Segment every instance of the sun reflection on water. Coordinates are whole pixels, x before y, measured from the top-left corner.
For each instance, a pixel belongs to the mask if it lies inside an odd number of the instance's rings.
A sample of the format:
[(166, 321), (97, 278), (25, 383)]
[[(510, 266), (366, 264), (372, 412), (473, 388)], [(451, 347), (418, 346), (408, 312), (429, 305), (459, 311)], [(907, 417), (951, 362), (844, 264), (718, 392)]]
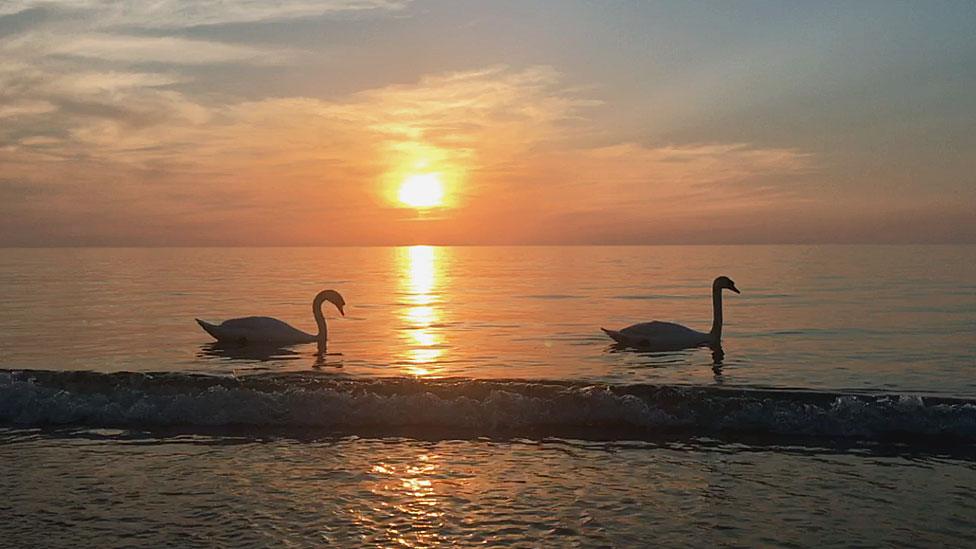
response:
[(428, 327), (438, 319), (438, 312), (433, 306), (413, 306), (407, 309), (404, 314), (404, 318), (413, 324), (424, 327)]
[(438, 306), (439, 295), (436, 291), (438, 284), (438, 261), (441, 250), (430, 246), (413, 246), (406, 249), (404, 254), (400, 255), (404, 300), (406, 304), (400, 315), (405, 325), (403, 337), (409, 345), (400, 357), (408, 363), (407, 374), (423, 377), (434, 375), (441, 369), (435, 363), (443, 354), (443, 337), (437, 326), (441, 319), (441, 310)]
[(430, 246), (412, 246), (407, 249), (406, 260), (408, 291), (408, 296), (411, 303), (418, 305), (426, 305), (432, 303), (434, 299), (433, 291), (436, 283), (436, 262), (438, 250)]
[[(378, 500), (385, 502), (383, 512), (393, 512), (393, 516), (402, 520), (390, 520), (386, 529), (389, 537), (405, 547), (438, 545), (441, 540), (438, 532), (444, 527), (443, 520), (444, 513), (441, 509), (443, 495), (439, 495), (434, 480), (439, 474), (438, 467), (439, 456), (423, 454), (394, 461), (374, 464), (371, 469), (372, 485), (370, 489)], [(403, 526), (404, 520), (409, 526), (409, 533)]]

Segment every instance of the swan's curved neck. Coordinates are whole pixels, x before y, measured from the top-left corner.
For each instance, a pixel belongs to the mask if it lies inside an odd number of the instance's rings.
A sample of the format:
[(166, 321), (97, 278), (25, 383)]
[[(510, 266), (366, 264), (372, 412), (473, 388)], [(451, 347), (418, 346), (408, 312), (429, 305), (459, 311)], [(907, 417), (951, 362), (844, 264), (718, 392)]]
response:
[(716, 342), (720, 340), (721, 336), (723, 322), (722, 299), (722, 292), (721, 288), (713, 287), (712, 295), (713, 305), (713, 324), (709, 335)]
[(324, 348), (327, 342), (327, 333), (328, 331), (326, 321), (322, 309), (323, 301), (315, 300), (312, 305), (313, 314), (318, 330), (317, 338), (319, 347)]

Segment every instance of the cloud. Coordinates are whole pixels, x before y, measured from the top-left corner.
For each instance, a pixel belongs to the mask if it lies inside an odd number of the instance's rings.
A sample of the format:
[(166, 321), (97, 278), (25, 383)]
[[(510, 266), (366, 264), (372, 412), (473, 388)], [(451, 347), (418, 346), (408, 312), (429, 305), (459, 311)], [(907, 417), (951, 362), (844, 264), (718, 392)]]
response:
[(119, 92), (132, 89), (165, 87), (185, 81), (184, 77), (171, 73), (160, 73), (109, 71), (100, 72), (94, 71), (80, 71), (61, 75), (49, 75), (48, 81), (58, 81), (64, 93), (79, 94), (105, 92)]
[(309, 1), (281, 0), (273, 2), (243, 1), (238, 2), (157, 0), (152, 2), (132, 1), (72, 0), (59, 2), (15, 0), (0, 3), (0, 55), (4, 60), (33, 64), (73, 58), (78, 62), (75, 66), (62, 62), (58, 70), (62, 73), (83, 69), (85, 60), (128, 65), (152, 63), (179, 66), (227, 64), (277, 65), (295, 60), (303, 53), (292, 49), (253, 43), (243, 44), (210, 39), (190, 38), (181, 35), (182, 30), (191, 27), (232, 23), (255, 23), (331, 14), (392, 13), (402, 8), (406, 2), (391, 0), (337, 0)]
[(182, 120), (204, 121), (208, 110), (167, 86), (183, 81), (179, 75), (166, 73), (80, 69), (72, 71), (57, 63), (0, 62), (0, 116), (14, 118), (11, 122), (0, 126), (0, 146), (11, 152), (16, 150), (19, 144), (36, 144), (38, 137), (58, 138), (63, 145), (60, 151), (50, 151), (65, 159), (82, 154), (88, 157), (104, 157), (109, 153), (93, 150), (86, 142), (84, 135), (109, 130), (117, 134), (129, 133), (132, 129), (167, 124), (180, 124)]
[(232, 2), (223, 0), (155, 0), (151, 2), (140, 0), (62, 0), (57, 2), (42, 0), (11, 0), (0, 4), (0, 16), (14, 14), (28, 10), (40, 8), (54, 12), (63, 12), (84, 16), (100, 26), (129, 26), (161, 29), (184, 28), (195, 26), (282, 20), (337, 14), (377, 11), (384, 12), (401, 10), (410, 0), (236, 0)]
[[(417, 42), (398, 25), (346, 25), (342, 32), (314, 34), (335, 26), (260, 25), (296, 19), (350, 19), (409, 16), (406, 0), (144, 1), (131, 0), (0, 1), (0, 172), (9, 182), (0, 235), (29, 233), (43, 224), (45, 238), (110, 240), (119, 227), (139, 227), (146, 243), (204, 237), (215, 243), (395, 243), (407, 240), (443, 242), (648, 242), (741, 230), (744, 240), (754, 228), (791, 235), (792, 218), (831, 219), (829, 208), (842, 208), (846, 217), (860, 220), (858, 209), (910, 213), (921, 198), (960, 189), (939, 208), (972, 203), (965, 181), (921, 186), (924, 149), (938, 150), (937, 175), (972, 174), (952, 123), (944, 136), (910, 144), (907, 158), (890, 156), (922, 131), (882, 132), (882, 122), (871, 133), (829, 132), (830, 120), (817, 118), (809, 105), (754, 101), (784, 88), (755, 80), (735, 62), (704, 72), (695, 59), (661, 57), (662, 69), (673, 62), (681, 70), (645, 71), (623, 54), (595, 72), (581, 67), (573, 56), (557, 55), (563, 66), (492, 65), (490, 49), (447, 51), (460, 34), (446, 28), (450, 18), (414, 23), (433, 32)], [(452, 207), (423, 218), (395, 203), (396, 185), (410, 174), (436, 171), (448, 184)], [(553, 54), (548, 35), (530, 58)], [(507, 46), (527, 38), (518, 32), (500, 41)], [(408, 46), (390, 55), (386, 40)], [(910, 130), (916, 118), (893, 118)], [(601, 79), (591, 88), (573, 78)], [(790, 145), (805, 142), (817, 155)], [(463, 67), (473, 58), (490, 64)], [(369, 89), (349, 90), (366, 80)], [(465, 68), (447, 73), (435, 67)], [(935, 206), (916, 217), (933, 216)]]
[(262, 64), (281, 63), (295, 54), (286, 50), (253, 47), (219, 42), (170, 37), (155, 37), (100, 34), (92, 34), (71, 39), (52, 46), (48, 51), (54, 55), (65, 55), (119, 62), (134, 63), (158, 63), (182, 65), (204, 65), (237, 62), (248, 62)]
[[(19, 181), (34, 181), (47, 188), (60, 219), (95, 218), (125, 225), (127, 216), (168, 220), (164, 229), (192, 238), (174, 226), (206, 231), (210, 243), (229, 243), (239, 236), (221, 231), (223, 223), (265, 226), (261, 243), (391, 243), (402, 241), (414, 212), (395, 208), (391, 196), (400, 180), (415, 171), (437, 171), (449, 179), (454, 208), (428, 227), (430, 239), (526, 241), (546, 236), (556, 222), (568, 234), (582, 227), (603, 231), (626, 222), (646, 225), (646, 204), (654, 203), (662, 219), (691, 197), (699, 208), (748, 207), (784, 190), (776, 179), (809, 171), (812, 158), (796, 150), (759, 148), (743, 144), (691, 144), (652, 148), (628, 142), (597, 146), (584, 144), (592, 132), (585, 123), (587, 110), (597, 103), (564, 86), (559, 73), (550, 67), (513, 68), (495, 65), (484, 69), (429, 75), (414, 83), (383, 86), (333, 100), (303, 97), (208, 103), (166, 87), (172, 77), (155, 73), (35, 74), (41, 69), (19, 67), (45, 86), (31, 87), (20, 100), (38, 96), (58, 110), (29, 114), (32, 131), (0, 132), (0, 170)], [(503, 231), (488, 233), (478, 227), (498, 219), (519, 220)], [(88, 189), (102, 199), (65, 200), (78, 189)], [(315, 229), (324, 225), (330, 228), (325, 238)], [(99, 230), (100, 239), (112, 232), (106, 227)], [(563, 222), (571, 215), (578, 224)]]
[(581, 185), (599, 185), (611, 177), (617, 189), (615, 200), (622, 203), (651, 198), (652, 192), (656, 201), (700, 195), (699, 204), (713, 198), (727, 200), (742, 191), (744, 184), (754, 189), (762, 188), (762, 179), (785, 174), (794, 175), (807, 172), (813, 168), (811, 155), (792, 149), (763, 148), (744, 143), (716, 143), (673, 145), (650, 147), (634, 143), (624, 143), (578, 151), (559, 160), (558, 164), (567, 167), (572, 174), (572, 181)]
[(73, 29), (69, 31), (61, 30), (31, 30), (5, 40), (0, 40), (0, 51), (9, 62), (57, 64), (61, 74), (86, 70), (86, 62), (92, 60), (116, 65), (151, 64), (165, 64), (179, 66), (229, 64), (276, 65), (290, 62), (298, 57), (301, 52), (285, 48), (250, 45), (168, 36), (146, 36), (98, 32), (86, 33)]
[(0, 118), (30, 115), (44, 114), (56, 110), (56, 106), (49, 102), (42, 100), (21, 99), (0, 105)]

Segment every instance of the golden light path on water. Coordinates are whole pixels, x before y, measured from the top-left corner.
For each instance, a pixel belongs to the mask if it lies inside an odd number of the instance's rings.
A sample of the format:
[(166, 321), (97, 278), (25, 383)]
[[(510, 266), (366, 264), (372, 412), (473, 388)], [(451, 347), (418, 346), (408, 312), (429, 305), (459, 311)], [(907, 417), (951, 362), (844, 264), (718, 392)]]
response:
[(435, 362), (443, 353), (442, 344), (442, 335), (435, 327), (441, 317), (436, 290), (438, 282), (438, 262), (440, 249), (429, 246), (412, 246), (404, 250), (398, 258), (401, 265), (402, 281), (406, 305), (401, 312), (401, 318), (406, 326), (405, 335), (408, 344), (402, 358), (409, 364), (407, 373), (418, 376), (430, 376), (438, 372)]
[[(388, 537), (397, 540), (398, 544), (404, 547), (418, 547), (435, 545), (443, 542), (438, 532), (444, 527), (442, 520), (444, 512), (439, 509), (439, 497), (434, 484), (442, 457), (436, 454), (429, 453), (416, 456), (415, 460), (396, 463), (391, 460), (373, 465), (369, 473), (374, 480), (370, 489), (382, 501), (392, 499), (400, 501), (392, 509), (396, 515), (409, 517), (410, 532), (401, 531), (394, 520), (387, 528)], [(391, 509), (381, 509), (380, 512), (390, 512)]]
[[(407, 343), (402, 358), (407, 364), (407, 374), (423, 377), (436, 375), (440, 370), (435, 363), (444, 350), (438, 347), (442, 342), (442, 335), (434, 326), (441, 318), (437, 291), (439, 249), (428, 246), (413, 246), (400, 251), (398, 259), (401, 271), (401, 289), (405, 304), (400, 315), (406, 327), (404, 337)], [(416, 462), (404, 463), (381, 462), (373, 466), (370, 474), (377, 479), (370, 490), (384, 499), (394, 494), (405, 501), (394, 507), (397, 514), (409, 516), (413, 529), (426, 533), (420, 535), (421, 545), (429, 545), (439, 541), (440, 518), (443, 513), (437, 508), (438, 502), (433, 479), (437, 470), (438, 455), (420, 455)], [(395, 526), (388, 526), (388, 535), (407, 548), (415, 545)]]

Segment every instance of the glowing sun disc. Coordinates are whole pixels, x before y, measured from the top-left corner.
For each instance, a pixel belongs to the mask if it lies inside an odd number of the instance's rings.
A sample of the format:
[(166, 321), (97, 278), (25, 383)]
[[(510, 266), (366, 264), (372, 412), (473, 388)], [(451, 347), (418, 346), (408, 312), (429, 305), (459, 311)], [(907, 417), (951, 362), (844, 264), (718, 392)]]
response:
[(437, 174), (423, 174), (411, 176), (405, 179), (401, 185), (399, 190), (398, 197), (399, 201), (406, 205), (416, 208), (421, 208), (437, 206), (442, 204), (444, 193), (442, 184)]

